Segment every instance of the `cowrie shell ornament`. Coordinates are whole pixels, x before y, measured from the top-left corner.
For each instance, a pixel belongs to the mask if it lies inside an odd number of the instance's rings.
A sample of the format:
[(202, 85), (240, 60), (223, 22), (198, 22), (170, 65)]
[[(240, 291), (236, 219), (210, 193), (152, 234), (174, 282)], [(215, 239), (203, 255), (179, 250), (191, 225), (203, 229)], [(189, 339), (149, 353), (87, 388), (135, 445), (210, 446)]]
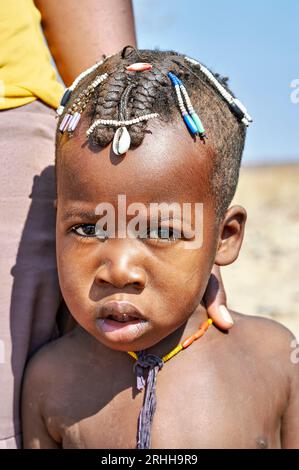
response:
[(130, 135), (126, 127), (121, 127), (116, 130), (113, 140), (113, 146), (112, 144), (113, 152), (117, 155), (122, 155), (126, 153), (130, 147), (131, 141)]

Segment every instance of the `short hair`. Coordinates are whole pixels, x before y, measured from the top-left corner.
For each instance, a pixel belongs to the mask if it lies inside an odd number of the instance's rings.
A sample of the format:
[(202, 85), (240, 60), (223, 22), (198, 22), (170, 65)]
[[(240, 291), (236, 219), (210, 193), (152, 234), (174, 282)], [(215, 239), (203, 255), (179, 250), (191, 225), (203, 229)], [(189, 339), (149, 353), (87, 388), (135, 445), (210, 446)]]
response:
[[(158, 113), (161, 120), (167, 123), (176, 121), (180, 112), (175, 91), (167, 74), (171, 72), (181, 80), (187, 89), (192, 104), (204, 123), (209, 123), (209, 134), (215, 155), (211, 179), (211, 187), (213, 194), (217, 219), (221, 220), (235, 193), (237, 185), (241, 160), (245, 142), (246, 129), (244, 125), (232, 112), (226, 101), (216, 87), (210, 82), (202, 71), (200, 65), (186, 60), (184, 55), (171, 51), (147, 50), (139, 50), (127, 45), (122, 51), (108, 58), (84, 78), (80, 82), (72, 93), (66, 108), (71, 107), (75, 100), (80, 96), (84, 97), (84, 93), (96, 77), (101, 74), (107, 73), (108, 77), (93, 93), (85, 113), (91, 123), (100, 118), (107, 120), (118, 120), (120, 103), (124, 91), (131, 85), (129, 95), (126, 102), (128, 115), (132, 119), (145, 114)], [(98, 125), (89, 138), (94, 146), (106, 147), (112, 140), (116, 129), (105, 125)], [(131, 147), (136, 147), (142, 144), (147, 128), (147, 122), (143, 121), (130, 126)], [(136, 62), (146, 62), (152, 64), (152, 69), (142, 73), (134, 73), (127, 71), (126, 66)], [(227, 78), (223, 78), (218, 74), (213, 74), (217, 79), (232, 96), (234, 96), (227, 86)], [(62, 134), (57, 128), (56, 141), (56, 156)]]

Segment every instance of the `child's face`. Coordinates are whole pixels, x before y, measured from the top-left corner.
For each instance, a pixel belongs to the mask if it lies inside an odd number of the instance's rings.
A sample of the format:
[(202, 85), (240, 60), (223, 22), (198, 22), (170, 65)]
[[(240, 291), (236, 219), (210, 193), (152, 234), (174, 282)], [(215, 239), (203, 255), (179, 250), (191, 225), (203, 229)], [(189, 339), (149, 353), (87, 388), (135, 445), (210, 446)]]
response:
[[(116, 157), (109, 146), (96, 152), (88, 146), (84, 132), (87, 126), (79, 125), (79, 134), (63, 142), (60, 148), (58, 171), (57, 232), (57, 255), (60, 284), (64, 298), (73, 316), (82, 327), (107, 346), (119, 350), (137, 350), (149, 348), (184, 324), (201, 302), (214, 263), (219, 256), (218, 264), (227, 264), (235, 258), (240, 247), (243, 229), (236, 223), (224, 222), (220, 225), (215, 223), (215, 215), (209, 179), (213, 162), (213, 153), (209, 145), (198, 141), (194, 142), (181, 123), (160, 127), (159, 123), (152, 122), (149, 128), (153, 131), (145, 136), (143, 144), (136, 149), (128, 151), (124, 157)], [(203, 203), (203, 243), (201, 247), (188, 249), (193, 240), (179, 239), (171, 240), (147, 238), (110, 238), (103, 240), (95, 235), (95, 225), (99, 218), (94, 212), (99, 203), (109, 203), (115, 208), (116, 220), (120, 214), (117, 195), (125, 195), (127, 208), (131, 203), (140, 203), (147, 208), (150, 202), (159, 203), (199, 203)], [(162, 220), (158, 229), (151, 232), (151, 236), (163, 236), (165, 224)], [(175, 231), (178, 221), (174, 220), (170, 225)], [(134, 215), (126, 215), (126, 223), (133, 219)], [(196, 212), (192, 210), (192, 227)], [(226, 237), (221, 238), (226, 226)], [(234, 212), (230, 218), (236, 220)], [(150, 216), (148, 211), (143, 220)]]

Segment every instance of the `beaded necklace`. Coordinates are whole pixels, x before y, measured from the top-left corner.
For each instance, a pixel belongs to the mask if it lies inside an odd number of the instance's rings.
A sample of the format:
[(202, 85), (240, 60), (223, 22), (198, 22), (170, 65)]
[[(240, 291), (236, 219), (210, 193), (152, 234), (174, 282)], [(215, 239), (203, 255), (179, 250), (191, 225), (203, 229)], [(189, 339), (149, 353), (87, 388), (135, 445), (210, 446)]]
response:
[[(155, 355), (146, 353), (146, 351), (141, 351), (137, 353), (130, 351), (126, 352), (135, 360), (134, 371), (136, 373), (137, 385), (137, 390), (140, 391), (146, 387), (143, 405), (139, 415), (138, 422), (137, 449), (146, 449), (150, 448), (151, 442), (151, 428), (156, 406), (156, 380), (158, 371), (163, 367), (164, 363), (168, 361), (181, 351), (187, 348), (196, 340), (202, 337), (212, 323), (212, 319), (207, 319), (193, 335), (189, 336), (168, 353), (161, 358)], [(145, 371), (148, 370), (147, 376), (145, 379)]]

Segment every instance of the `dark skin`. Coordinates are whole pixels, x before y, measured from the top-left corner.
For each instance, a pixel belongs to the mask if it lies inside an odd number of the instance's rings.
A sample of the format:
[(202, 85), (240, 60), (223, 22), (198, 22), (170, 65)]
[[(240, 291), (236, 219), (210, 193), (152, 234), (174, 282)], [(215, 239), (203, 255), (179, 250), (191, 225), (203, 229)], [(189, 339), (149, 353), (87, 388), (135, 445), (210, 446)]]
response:
[(113, 54), (127, 44), (136, 45), (136, 39), (132, 6), (131, 0), (82, 0), (78, 2), (71, 0), (56, 1), (42, 0), (34, 0), (35, 4), (41, 13), (42, 27), (50, 50), (60, 74), (65, 84), (69, 86), (78, 75), (101, 58), (102, 54), (108, 55)]
[[(133, 10), (131, 0), (111, 0), (107, 1), (91, 0), (82, 0), (78, 3), (71, 0), (56, 1), (40, 0), (35, 0), (36, 7), (40, 10), (43, 30), (49, 47), (59, 72), (65, 84), (69, 86), (80, 73), (100, 59), (103, 54), (108, 55), (113, 54), (128, 44), (135, 46), (136, 41)], [(206, 290), (204, 300), (210, 316), (218, 327), (225, 329), (229, 329), (234, 325), (228, 311), (225, 307), (226, 303), (226, 297), (219, 267), (214, 265)], [(61, 330), (66, 332), (73, 327), (73, 322), (68, 318), (62, 319)]]
[[(213, 265), (223, 266), (232, 263), (237, 257), (242, 243), (246, 214), (241, 206), (230, 206), (220, 224), (216, 222), (209, 180), (214, 159), (212, 139), (206, 144), (193, 142), (181, 121), (162, 127), (159, 122), (152, 122), (143, 144), (123, 157), (113, 155), (110, 145), (95, 153), (86, 143), (85, 132), (87, 125), (83, 119), (72, 139), (63, 138), (59, 152), (57, 222), (57, 255), (60, 284), (66, 303), (79, 326), (72, 332), (45, 347), (33, 358), (27, 370), (24, 387), (23, 406), (24, 444), (26, 448), (135, 448), (136, 442), (137, 418), (142, 405), (143, 393), (137, 393), (134, 386), (133, 359), (124, 351), (145, 349), (162, 357), (187, 336), (194, 333), (207, 316), (203, 298)], [(299, 366), (290, 361), (292, 335), (282, 326), (272, 321), (231, 312), (236, 325), (228, 333), (211, 326), (204, 336), (164, 365), (158, 375), (157, 386), (158, 404), (152, 430), (152, 448), (299, 448)], [(118, 238), (103, 241), (95, 237), (82, 236), (82, 228), (96, 223), (97, 217), (82, 212), (93, 212), (99, 202), (106, 201), (117, 207), (117, 194), (126, 194), (128, 202), (202, 202), (204, 208), (203, 247), (195, 249), (183, 249), (183, 239), (165, 240)], [(99, 307), (108, 300), (128, 300), (142, 311), (145, 321), (141, 329), (128, 336), (106, 334), (98, 325)]]

